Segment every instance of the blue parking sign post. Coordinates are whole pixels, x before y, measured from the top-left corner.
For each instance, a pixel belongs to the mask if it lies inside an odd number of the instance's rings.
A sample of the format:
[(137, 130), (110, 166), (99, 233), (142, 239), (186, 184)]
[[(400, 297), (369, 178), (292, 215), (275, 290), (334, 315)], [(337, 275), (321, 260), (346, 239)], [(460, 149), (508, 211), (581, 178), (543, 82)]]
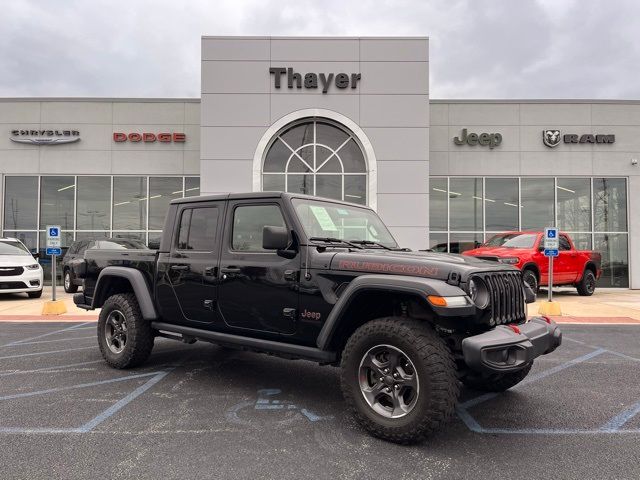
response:
[(51, 256), (52, 288), (52, 300), (56, 302), (56, 285), (57, 281), (56, 274), (56, 257), (61, 255), (61, 228), (57, 225), (50, 225), (46, 227), (47, 238), (46, 236), (46, 254)]
[(554, 257), (559, 255), (559, 246), (558, 229), (554, 227), (549, 227), (544, 230), (543, 246), (544, 248), (544, 255), (548, 257), (549, 261), (548, 284), (548, 301), (552, 302), (553, 272)]

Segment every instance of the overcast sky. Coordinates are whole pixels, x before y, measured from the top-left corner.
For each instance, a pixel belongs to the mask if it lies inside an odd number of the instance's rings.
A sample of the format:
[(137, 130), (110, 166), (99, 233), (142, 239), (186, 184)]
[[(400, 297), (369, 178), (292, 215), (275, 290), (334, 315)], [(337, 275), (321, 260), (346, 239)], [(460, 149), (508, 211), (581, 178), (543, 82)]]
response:
[(16, 0), (3, 2), (0, 23), (0, 96), (200, 97), (200, 35), (249, 35), (430, 36), (431, 98), (640, 98), (640, 0), (407, 0), (403, 1), (341, 0), (230, 0), (121, 0)]

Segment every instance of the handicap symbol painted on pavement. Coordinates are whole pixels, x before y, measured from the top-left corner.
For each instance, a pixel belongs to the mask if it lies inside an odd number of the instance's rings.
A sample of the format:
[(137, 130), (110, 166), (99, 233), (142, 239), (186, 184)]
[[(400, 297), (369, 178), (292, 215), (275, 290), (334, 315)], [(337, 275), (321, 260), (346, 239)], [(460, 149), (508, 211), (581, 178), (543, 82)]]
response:
[(247, 401), (236, 404), (228, 410), (226, 415), (229, 420), (241, 424), (249, 425), (253, 422), (239, 418), (238, 413), (242, 410), (253, 407), (253, 410), (262, 411), (281, 412), (285, 413), (285, 418), (279, 421), (279, 423), (289, 423), (299, 418), (297, 412), (311, 422), (315, 422), (323, 420), (328, 420), (333, 418), (333, 416), (321, 416), (306, 408), (303, 408), (289, 401), (274, 398), (283, 392), (279, 389), (271, 388), (269, 389), (262, 389), (257, 391), (257, 398), (255, 402), (251, 401)]

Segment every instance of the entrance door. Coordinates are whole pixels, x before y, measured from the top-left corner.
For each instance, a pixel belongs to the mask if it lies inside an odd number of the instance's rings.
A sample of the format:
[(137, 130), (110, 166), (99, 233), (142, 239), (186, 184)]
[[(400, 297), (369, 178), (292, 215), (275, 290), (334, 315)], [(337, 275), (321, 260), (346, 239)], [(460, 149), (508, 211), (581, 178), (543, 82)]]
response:
[(178, 222), (169, 254), (160, 254), (158, 262), (158, 278), (157, 297), (162, 316), (172, 323), (180, 323), (201, 327), (205, 324), (221, 323), (217, 308), (218, 287), (216, 278), (218, 266), (219, 246), (219, 223), (222, 217), (222, 202), (213, 202), (194, 206), (188, 205), (178, 210)]
[(219, 307), (225, 322), (232, 327), (279, 333), (293, 333), (296, 329), (298, 305), (298, 280), (300, 265), (300, 254), (296, 255), (293, 259), (286, 259), (277, 255), (275, 251), (262, 249), (263, 227), (268, 226), (288, 227), (279, 203), (267, 204), (254, 204), (249, 200), (229, 202), (220, 268)]

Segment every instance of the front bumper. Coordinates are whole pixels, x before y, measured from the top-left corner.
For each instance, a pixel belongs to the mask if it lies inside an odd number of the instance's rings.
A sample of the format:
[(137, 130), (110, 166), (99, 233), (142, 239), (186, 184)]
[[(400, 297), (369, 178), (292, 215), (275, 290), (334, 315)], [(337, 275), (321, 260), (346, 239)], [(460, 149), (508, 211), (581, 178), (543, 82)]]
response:
[(43, 285), (43, 274), (42, 269), (34, 270), (26, 270), (26, 267), (24, 271), (21, 275), (0, 276), (0, 293), (15, 293), (41, 291)]
[(499, 326), (490, 331), (464, 339), (462, 343), (463, 356), (467, 366), (476, 371), (487, 373), (504, 373), (519, 370), (539, 356), (552, 352), (562, 343), (562, 333), (555, 322), (541, 317), (536, 317), (525, 323), (512, 328), (508, 326)]

